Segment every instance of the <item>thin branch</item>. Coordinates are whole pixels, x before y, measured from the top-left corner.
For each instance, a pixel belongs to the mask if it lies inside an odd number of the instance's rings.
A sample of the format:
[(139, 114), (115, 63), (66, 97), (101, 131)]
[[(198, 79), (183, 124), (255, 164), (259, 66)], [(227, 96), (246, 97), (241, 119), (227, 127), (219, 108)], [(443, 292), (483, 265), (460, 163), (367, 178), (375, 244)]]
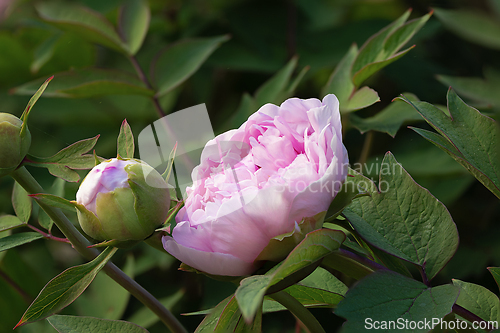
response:
[(0, 276), (22, 297), (24, 301), (28, 304), (32, 303), (33, 299), (33, 298), (29, 295), (13, 280), (2, 270), (0, 268)]
[(386, 270), (388, 269), (384, 266), (376, 262), (364, 257), (349, 251), (341, 248), (341, 249), (337, 250), (339, 255), (349, 259), (354, 260), (367, 267), (368, 267), (374, 271), (377, 270)]
[(66, 238), (62, 238), (51, 235), (53, 234), (43, 232), (43, 231), (27, 223), (26, 222), (25, 226), (41, 234), (44, 238), (60, 242), (71, 244), (71, 242)]
[[(103, 269), (106, 273), (159, 317), (162, 322), (174, 333), (187, 333), (187, 331), (172, 313), (167, 309), (151, 294), (112, 263), (108, 262)], [(60, 209), (49, 206), (38, 201), (40, 206), (54, 222), (61, 231), (68, 239), (76, 250), (84, 257), (88, 260), (94, 259), (99, 253), (95, 248), (86, 248), (91, 244), (73, 225)], [(24, 166), (10, 174), (29, 194), (44, 193), (43, 189)]]
[(358, 162), (361, 166), (366, 163), (367, 160), (369, 156), (373, 142), (374, 131), (369, 131), (366, 135), (365, 139), (360, 156)]
[(267, 295), (279, 303), (284, 306), (299, 320), (306, 326), (310, 333), (325, 333), (325, 331), (321, 325), (308, 309), (307, 309), (296, 299), (285, 291), (281, 291), (269, 295)]
[(325, 257), (321, 262), (321, 266), (329, 270), (334, 270), (339, 271), (357, 280), (358, 280), (372, 273), (377, 270), (387, 270), (387, 268), (371, 260), (351, 252), (344, 249), (340, 249)]
[(430, 287), (430, 282), (425, 271), (424, 267), (420, 266), (418, 266), (419, 271), (421, 275), (422, 281), (425, 285)]
[(487, 329), (485, 329), (485, 331), (490, 332), (494, 329), (496, 329), (496, 327), (490, 327), (490, 323), (484, 320), (475, 314), (466, 309), (459, 305), (455, 304), (452, 307), (452, 312), (458, 315), (472, 323), (473, 322), (480, 323), (478, 322), (483, 322), (487, 324)]
[[(141, 81), (145, 84), (148, 89), (153, 89), (152, 85), (151, 84), (140, 65), (137, 60), (134, 56), (129, 56), (129, 59)], [(151, 99), (156, 110), (160, 118), (164, 117), (166, 114), (162, 108), (159, 102), (158, 97), (154, 96)]]

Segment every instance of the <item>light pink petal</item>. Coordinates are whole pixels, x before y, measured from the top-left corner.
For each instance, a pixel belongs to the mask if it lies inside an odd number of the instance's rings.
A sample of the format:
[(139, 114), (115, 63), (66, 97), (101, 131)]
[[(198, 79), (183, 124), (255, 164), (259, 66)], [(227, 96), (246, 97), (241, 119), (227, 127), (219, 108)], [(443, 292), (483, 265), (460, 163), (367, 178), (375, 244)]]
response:
[(177, 243), (170, 237), (166, 236), (162, 238), (163, 246), (167, 252), (168, 252), (179, 260), (192, 267), (210, 274), (216, 275), (237, 276), (241, 276), (251, 274), (256, 268), (253, 263), (246, 262), (232, 255), (220, 253), (200, 251)]
[[(270, 239), (276, 236), (292, 231), (295, 223), (287, 218), (293, 198), (293, 194), (285, 187), (281, 186), (274, 186), (259, 190), (254, 190), (255, 195), (249, 195), (250, 200), (234, 197), (222, 205), (216, 222), (212, 223), (211, 236), (213, 249), (215, 252), (230, 253), (244, 260), (249, 261), (254, 260), (267, 245)], [(235, 205), (242, 208), (234, 210)]]
[(279, 111), (279, 107), (273, 104), (269, 103), (264, 105), (259, 109), (259, 110), (249, 117), (249, 120), (253, 120), (259, 122), (263, 120), (273, 119), (274, 117), (278, 115)]
[(338, 159), (334, 157), (330, 165), (323, 176), (318, 180), (312, 183), (302, 192), (298, 194), (294, 199), (290, 213), (290, 216), (299, 222), (305, 217), (310, 217), (315, 215), (320, 212), (327, 210), (331, 202), (339, 190), (347, 175), (347, 163), (343, 166), (338, 163)]
[(210, 223), (206, 223), (195, 225), (191, 225), (190, 221), (182, 221), (175, 226), (172, 233), (173, 239), (180, 244), (183, 244), (190, 247), (197, 249), (201, 251), (206, 251), (211, 252), (213, 251), (210, 238), (211, 236), (210, 227)]

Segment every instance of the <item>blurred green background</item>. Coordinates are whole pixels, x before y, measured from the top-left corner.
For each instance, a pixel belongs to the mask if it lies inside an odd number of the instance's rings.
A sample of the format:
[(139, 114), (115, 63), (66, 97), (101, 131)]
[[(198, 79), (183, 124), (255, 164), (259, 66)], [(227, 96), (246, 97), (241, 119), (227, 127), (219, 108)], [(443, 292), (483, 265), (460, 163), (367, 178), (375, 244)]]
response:
[[(385, 152), (390, 150), (417, 182), (428, 189), (447, 206), (459, 230), (461, 241), (457, 254), (435, 280), (435, 284), (448, 283), (452, 277), (480, 284), (495, 292), (497, 288), (486, 266), (500, 266), (500, 207), (497, 198), (447, 155), (405, 126), (401, 127), (394, 138), (383, 132), (371, 132), (371, 147), (367, 150), (366, 135), (354, 128), (356, 117), (369, 118), (390, 105), (392, 99), (403, 93), (411, 92), (421, 100), (445, 106), (448, 86), (452, 85), (461, 97), (484, 113), (496, 118), (500, 107), (500, 0), (461, 1), (399, 0), (286, 0), (269, 1), (219, 0), (212, 1), (150, 0), (151, 20), (147, 36), (136, 58), (149, 76), (155, 75), (154, 61), (158, 53), (175, 42), (189, 38), (230, 35), (230, 39), (217, 48), (192, 76), (159, 99), (167, 113), (205, 102), (214, 128), (218, 134), (242, 123), (234, 115), (245, 93), (253, 95), (260, 86), (286, 65), (293, 56), (298, 56), (297, 74), (306, 66), (311, 66), (296, 88), (294, 95), (301, 98), (322, 98), (320, 92), (337, 64), (354, 42), (360, 47), (365, 40), (412, 7), (411, 18), (421, 17), (434, 8), (436, 13), (407, 45), (417, 44), (415, 49), (364, 82), (379, 93), (381, 101), (363, 110), (343, 115), (345, 144), (352, 162), (380, 163)], [(59, 72), (89, 68), (116, 69), (135, 74), (132, 64), (120, 53), (89, 42), (73, 33), (65, 32), (41, 20), (34, 7), (42, 1), (21, 0), (13, 1), (0, 0), (3, 11), (0, 26), (0, 111), (20, 116), (30, 97), (12, 89), (39, 78), (46, 78)], [(29, 125), (33, 140), (30, 153), (37, 156), (50, 156), (73, 142), (101, 134), (95, 149), (98, 155), (108, 158), (116, 156), (116, 140), (122, 120), (126, 117), (135, 135), (159, 117), (149, 97), (134, 95), (98, 95), (87, 98), (60, 98), (41, 96), (30, 117)], [(139, 244), (130, 251), (120, 251), (113, 260), (170, 308), (192, 332), (204, 316), (181, 316), (180, 314), (211, 308), (235, 289), (232, 285), (211, 280), (203, 276), (178, 271), (178, 262), (167, 254)], [(83, 259), (67, 245), (48, 241), (38, 241), (0, 254), (0, 332), (10, 332), (41, 288), (54, 276), (72, 265), (83, 263)], [(153, 332), (164, 332), (165, 328), (142, 310), (141, 305), (101, 272), (88, 291), (62, 313), (135, 321)], [(290, 313), (264, 314), (264, 332), (295, 332), (295, 321)], [(77, 2), (100, 13), (113, 23), (117, 21), (121, 0), (82, 0)], [(4, 176), (0, 181), (0, 214), (13, 214), (11, 198), (13, 179)], [(327, 331), (335, 332), (343, 321), (326, 309), (313, 310)], [(44, 188), (51, 188), (55, 178), (44, 169), (29, 168)], [(43, 321), (18, 328), (20, 332), (56, 332), (47, 322)], [(63, 194), (72, 200), (79, 184), (68, 183)], [(35, 207), (32, 224), (37, 224)], [(418, 126), (430, 129), (423, 121)], [(44, 1), (57, 4), (62, 1)]]

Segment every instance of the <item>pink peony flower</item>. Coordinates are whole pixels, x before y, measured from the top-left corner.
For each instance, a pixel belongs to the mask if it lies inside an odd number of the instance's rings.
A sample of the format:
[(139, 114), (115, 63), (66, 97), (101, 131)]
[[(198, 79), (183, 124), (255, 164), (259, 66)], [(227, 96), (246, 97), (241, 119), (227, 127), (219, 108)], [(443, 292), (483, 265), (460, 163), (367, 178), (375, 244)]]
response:
[(347, 176), (348, 155), (343, 143), (338, 99), (333, 95), (327, 95), (323, 100), (290, 98), (280, 105), (266, 104), (250, 117), (239, 129), (226, 132), (207, 143), (201, 155), (201, 163), (192, 172), (193, 185), (187, 189), (185, 205), (176, 216), (176, 224), (171, 237), (163, 237), (164, 249), (187, 265), (210, 274), (236, 276), (251, 274), (262, 260), (281, 260), (310, 231), (321, 227), (324, 216), (318, 214), (326, 211)]

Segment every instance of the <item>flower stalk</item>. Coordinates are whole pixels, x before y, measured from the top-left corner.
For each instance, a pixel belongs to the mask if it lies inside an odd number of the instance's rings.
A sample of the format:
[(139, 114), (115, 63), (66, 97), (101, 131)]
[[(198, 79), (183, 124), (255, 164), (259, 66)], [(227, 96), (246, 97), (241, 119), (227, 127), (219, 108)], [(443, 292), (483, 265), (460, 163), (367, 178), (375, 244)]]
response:
[[(104, 272), (118, 283), (158, 316), (163, 323), (174, 333), (187, 333), (187, 331), (172, 313), (167, 309), (152, 295), (140, 285), (128, 276), (113, 263), (108, 262), (103, 269)], [(39, 202), (40, 207), (44, 210), (80, 254), (88, 260), (94, 259), (99, 253), (96, 249), (86, 247), (91, 244), (73, 225), (60, 209), (49, 206)], [(11, 176), (30, 194), (44, 193), (43, 189), (24, 166), (12, 172)]]
[(306, 308), (296, 299), (285, 291), (280, 291), (269, 295), (267, 295), (279, 303), (284, 306), (306, 326), (310, 333), (325, 333), (325, 331), (321, 325), (316, 318), (312, 315), (310, 311)]

